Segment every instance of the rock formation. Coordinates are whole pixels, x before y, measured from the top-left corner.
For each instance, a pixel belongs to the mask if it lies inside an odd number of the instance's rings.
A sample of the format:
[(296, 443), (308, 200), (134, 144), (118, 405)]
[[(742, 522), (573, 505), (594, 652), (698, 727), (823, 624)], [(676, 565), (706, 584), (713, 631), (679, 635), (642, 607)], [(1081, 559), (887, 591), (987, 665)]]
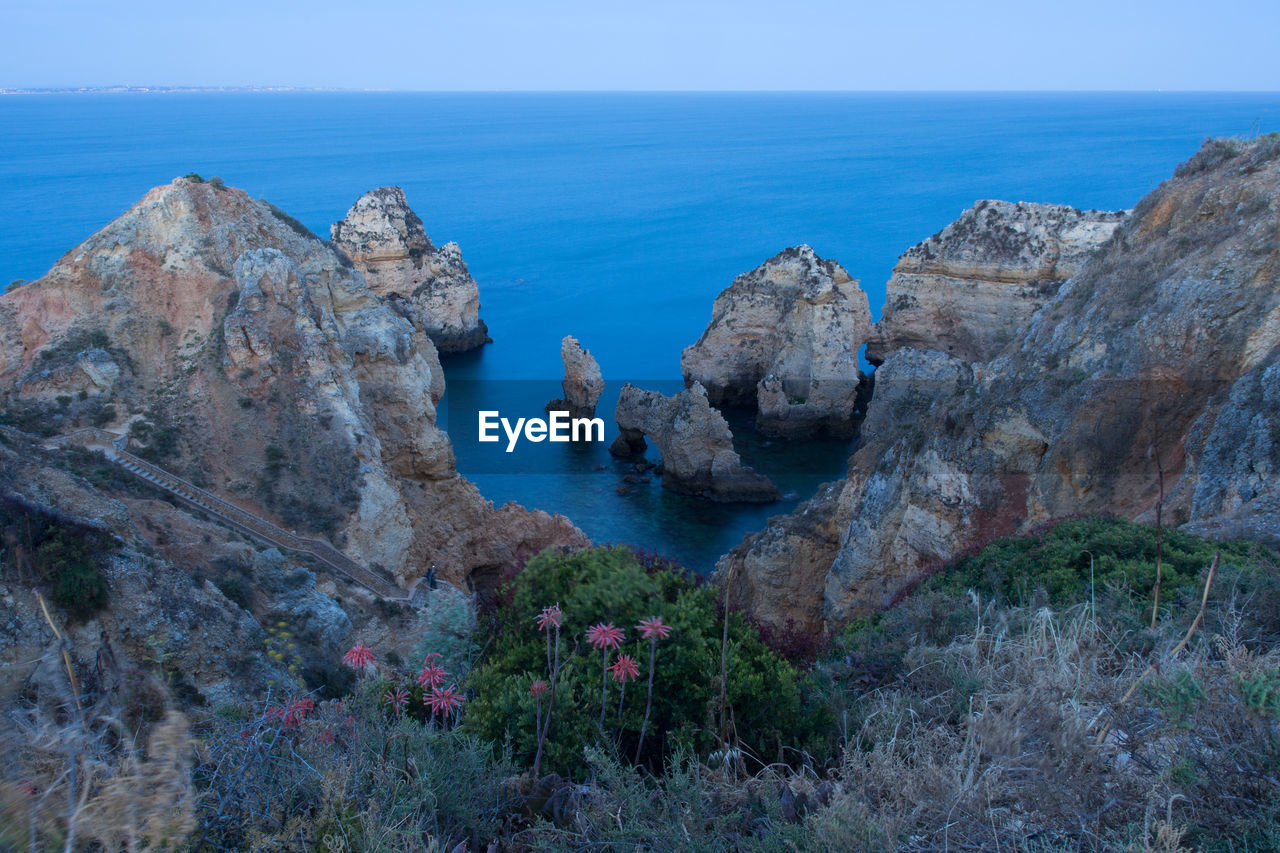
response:
[[(886, 354), (863, 428), (865, 442), (851, 458), (848, 476), (814, 536), (799, 519), (751, 536), (732, 555), (750, 576), (742, 582), (747, 603), (763, 613), (784, 612), (787, 586), (771, 579), (783, 573), (824, 580), (820, 612), (813, 602), (805, 617), (834, 626), (869, 608), (883, 607), (907, 584), (966, 550), (1068, 515), (1107, 513), (1153, 522), (1164, 472), (1163, 519), (1197, 533), (1248, 537), (1280, 545), (1280, 410), (1275, 392), (1280, 366), (1280, 141), (1274, 135), (1250, 143), (1212, 141), (1136, 207), (1099, 251), (1030, 318), (1024, 331), (990, 360), (971, 363), (944, 352), (899, 348)], [(952, 330), (904, 328), (899, 317), (894, 340), (944, 341)], [(830, 548), (830, 529), (838, 530), (838, 546)], [(790, 539), (775, 529), (801, 531)], [(717, 567), (725, 577), (731, 557)]]
[(780, 497), (778, 490), (767, 478), (744, 466), (733, 447), (732, 433), (722, 415), (710, 406), (705, 390), (696, 381), (693, 386), (671, 397), (637, 388), (629, 383), (622, 389), (616, 411), (616, 419), (622, 434), (611, 449), (617, 456), (644, 451), (646, 436), (656, 444), (662, 457), (662, 486), (676, 493), (703, 496), (717, 502), (772, 502)]
[(595, 358), (572, 336), (565, 336), (561, 345), (561, 357), (564, 364), (564, 377), (562, 381), (563, 398), (551, 401), (546, 407), (547, 411), (568, 411), (572, 418), (594, 417), (597, 403), (604, 387), (601, 370)]
[(867, 345), (867, 359), (877, 365), (893, 350), (908, 347), (941, 350), (968, 362), (989, 360), (1024, 328), (1036, 310), (1054, 295), (1063, 282), (1079, 271), (1089, 255), (1108, 240), (1123, 219), (1124, 213), (1084, 211), (1061, 205), (980, 201), (940, 232), (902, 254), (886, 287), (886, 301), (876, 336)]
[(491, 572), (547, 545), (585, 544), (585, 537), (565, 519), (508, 507), (496, 509), (456, 473), (449, 438), (436, 425), (436, 406), (445, 387), (436, 349), (426, 333), (394, 310), (339, 253), (276, 210), (232, 188), (180, 178), (147, 194), (138, 204), (62, 258), (43, 278), (0, 296), (0, 409), (26, 430), (60, 431), (91, 424), (131, 432), (138, 450), (162, 466), (289, 529), (328, 537), (358, 563), (384, 568), (405, 585), (436, 564), (442, 579), (461, 583), (476, 571)]
[(351, 208), (344, 219), (331, 226), (331, 239), (364, 273), (372, 292), (425, 333), (442, 353), (467, 351), (488, 342), (487, 327), (479, 317), (479, 289), (462, 259), (458, 244), (450, 242), (438, 249), (429, 240), (420, 218), (410, 209), (400, 187), (383, 187), (364, 194)]
[(823, 432), (839, 436), (852, 435), (854, 406), (861, 380), (858, 358), (862, 345), (874, 336), (866, 294), (839, 264), (819, 258), (809, 246), (804, 245), (783, 251), (752, 271), (739, 276), (714, 301), (712, 320), (697, 343), (685, 349), (681, 361), (686, 384), (702, 383), (712, 405), (754, 405), (757, 409), (757, 427), (768, 435), (799, 437)]

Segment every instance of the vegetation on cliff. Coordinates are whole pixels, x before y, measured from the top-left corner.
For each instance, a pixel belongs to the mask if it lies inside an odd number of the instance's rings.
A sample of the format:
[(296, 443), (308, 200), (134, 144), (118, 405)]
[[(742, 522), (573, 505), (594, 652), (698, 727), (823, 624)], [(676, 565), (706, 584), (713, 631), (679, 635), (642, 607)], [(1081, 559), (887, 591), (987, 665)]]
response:
[[(1164, 603), (1152, 628), (1149, 596), (1156, 551), (1154, 529), (1114, 519), (1073, 519), (1035, 536), (1002, 540), (949, 566), (892, 609), (846, 627), (805, 671), (781, 658), (736, 611), (725, 626), (714, 589), (691, 582), (677, 568), (618, 547), (541, 554), (507, 581), (489, 624), (469, 639), (483, 649), (469, 676), (447, 671), (476, 653), (467, 643), (420, 662), (385, 661), (380, 649), (358, 644), (345, 659), (358, 678), (340, 698), (279, 691), (257, 705), (221, 706), (193, 720), (198, 753), (167, 751), (156, 769), (168, 782), (149, 802), (169, 797), (177, 818), (171, 835), (138, 835), (183, 850), (296, 849), (563, 850), (615, 845), (661, 849), (754, 850), (822, 849), (1267, 850), (1279, 843), (1280, 690), (1280, 558), (1265, 549), (1174, 534), (1163, 538)], [(16, 777), (6, 790), (7, 842), (26, 845), (29, 826), (47, 848), (65, 840), (65, 778), (57, 775), (60, 752), (39, 738), (11, 744)], [(103, 739), (89, 803), (139, 765)], [(88, 808), (76, 813), (81, 838), (107, 837)], [(532, 774), (540, 724), (547, 732), (542, 770)], [(634, 755), (648, 699), (653, 704), (644, 747)], [(719, 679), (723, 671), (729, 726), (721, 727)], [(468, 621), (449, 618), (430, 630), (452, 634)], [(643, 684), (653, 654), (656, 687), (648, 695)], [(109, 698), (85, 696), (88, 717)], [(421, 648), (447, 640), (430, 632)], [(601, 637), (624, 633), (617, 647)]]

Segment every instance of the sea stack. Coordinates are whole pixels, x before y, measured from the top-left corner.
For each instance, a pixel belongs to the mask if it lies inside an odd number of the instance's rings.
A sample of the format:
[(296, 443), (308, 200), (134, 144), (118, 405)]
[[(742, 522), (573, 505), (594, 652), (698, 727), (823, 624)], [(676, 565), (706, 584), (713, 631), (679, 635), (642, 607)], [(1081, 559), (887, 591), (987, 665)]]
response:
[(561, 345), (561, 356), (564, 366), (564, 377), (562, 381), (563, 398), (554, 400), (547, 404), (546, 411), (566, 411), (574, 418), (594, 418), (597, 403), (604, 388), (604, 382), (598, 362), (573, 336), (564, 336)]
[(615, 416), (622, 435), (610, 450), (618, 456), (644, 451), (646, 436), (656, 444), (662, 457), (662, 486), (673, 492), (704, 497), (717, 502), (769, 503), (779, 499), (780, 492), (767, 478), (744, 466), (733, 447), (733, 437), (727, 422), (709, 403), (705, 389), (698, 382), (672, 397), (641, 389), (629, 383), (622, 388)]
[(442, 354), (472, 350), (490, 341), (485, 323), (479, 317), (480, 304), (478, 286), (469, 272), (457, 244), (450, 242), (437, 249), (427, 236), (421, 219), (408, 205), (401, 187), (383, 187), (364, 194), (351, 208), (344, 219), (331, 226), (331, 240), (367, 278), (371, 291), (426, 334)]
[(684, 350), (681, 363), (686, 384), (701, 383), (712, 405), (745, 405), (757, 408), (757, 428), (767, 435), (796, 438), (822, 433), (838, 436), (852, 435), (855, 403), (862, 380), (858, 359), (863, 344), (874, 336), (867, 296), (846, 270), (834, 261), (822, 259), (806, 244), (782, 252), (737, 279), (714, 300), (712, 320), (698, 342)]

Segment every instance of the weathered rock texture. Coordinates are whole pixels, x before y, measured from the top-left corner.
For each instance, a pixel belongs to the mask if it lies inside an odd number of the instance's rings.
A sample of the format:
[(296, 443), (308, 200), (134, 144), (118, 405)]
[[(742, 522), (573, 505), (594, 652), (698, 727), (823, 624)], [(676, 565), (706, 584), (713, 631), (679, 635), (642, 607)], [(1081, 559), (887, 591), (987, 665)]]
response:
[(427, 334), (441, 352), (450, 353), (474, 349), (489, 341), (486, 324), (479, 318), (479, 289), (463, 261), (458, 244), (450, 242), (437, 250), (426, 234), (421, 220), (409, 207), (400, 187), (384, 187), (366, 193), (354, 204), (344, 219), (332, 225), (330, 234), (335, 245), (345, 252), (365, 275), (373, 293)]
[(867, 360), (879, 365), (891, 351), (906, 347), (941, 350), (966, 361), (987, 361), (1022, 331), (1036, 310), (1052, 298), (1064, 281), (1079, 272), (1089, 255), (1108, 240), (1124, 217), (1123, 213), (1084, 211), (1061, 205), (980, 201), (940, 232), (902, 254), (886, 287), (886, 302), (875, 338), (867, 346)]
[(807, 245), (784, 250), (754, 270), (739, 276), (714, 301), (712, 320), (697, 343), (685, 349), (680, 360), (686, 384), (702, 383), (712, 405), (754, 405), (757, 409), (757, 428), (768, 434), (795, 438), (823, 432), (841, 436), (852, 435), (854, 407), (861, 379), (858, 356), (863, 344), (874, 336), (866, 294), (839, 264), (821, 258)]
[[(1099, 252), (1030, 319), (1024, 332), (988, 362), (968, 362), (945, 353), (904, 348), (891, 352), (877, 373), (875, 393), (863, 429), (864, 443), (854, 455), (830, 522), (839, 531), (839, 544), (828, 564), (827, 536), (790, 544), (771, 531), (749, 537), (737, 554), (747, 567), (756, 565), (751, 605), (764, 612), (780, 608), (766, 580), (781, 572), (824, 579), (821, 612), (811, 608), (807, 617), (836, 625), (867, 609), (885, 606), (910, 581), (971, 547), (1072, 514), (1112, 513), (1137, 520), (1154, 521), (1161, 468), (1165, 479), (1164, 519), (1203, 534), (1245, 536), (1280, 545), (1280, 412), (1275, 391), (1280, 368), (1280, 141), (1274, 135), (1251, 143), (1211, 142), (1135, 208)], [(929, 329), (910, 333), (928, 341)]]
[(563, 398), (551, 401), (546, 407), (548, 411), (568, 411), (571, 417), (594, 417), (597, 403), (605, 385), (597, 360), (572, 336), (565, 336), (561, 345), (561, 357), (564, 364), (564, 377), (562, 381)]
[(702, 496), (721, 502), (772, 502), (780, 497), (778, 490), (767, 478), (742, 465), (740, 457), (733, 448), (732, 433), (722, 415), (709, 404), (705, 390), (696, 381), (693, 386), (671, 397), (637, 388), (629, 383), (622, 389), (616, 411), (616, 419), (622, 434), (611, 450), (620, 455), (644, 450), (646, 436), (656, 444), (662, 457), (662, 486), (674, 492)]
[(424, 331), (391, 308), (340, 254), (272, 208), (235, 189), (180, 179), (149, 192), (137, 205), (63, 257), (44, 278), (0, 296), (0, 404), (29, 429), (65, 430), (88, 422), (131, 431), (145, 456), (221, 496), (297, 531), (327, 535), (355, 561), (385, 568), (406, 584), (435, 563), (443, 578), (461, 583), (475, 570), (493, 570), (543, 546), (586, 541), (566, 519), (505, 507), (498, 511), (456, 473), (449, 439), (436, 425), (436, 405), (445, 387), (436, 349)]

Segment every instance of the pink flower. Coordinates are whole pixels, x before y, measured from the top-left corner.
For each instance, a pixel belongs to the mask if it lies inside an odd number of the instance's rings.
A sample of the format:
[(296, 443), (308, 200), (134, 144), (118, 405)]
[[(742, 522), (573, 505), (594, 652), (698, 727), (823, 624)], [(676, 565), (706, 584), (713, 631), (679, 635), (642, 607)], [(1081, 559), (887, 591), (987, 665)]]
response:
[(425, 697), (425, 703), (432, 709), (432, 713), (448, 715), (457, 710), (466, 700), (464, 696), (454, 690), (456, 686), (451, 684), (449, 688), (442, 690), (438, 688), (433, 689), (430, 694)]
[(335, 742), (335, 736), (331, 729), (325, 729), (320, 735), (320, 740), (327, 744), (331, 744)]
[(623, 654), (618, 656), (614, 663), (609, 667), (609, 671), (615, 681), (622, 682), (633, 680), (638, 676), (639, 672), (638, 665), (631, 655)]
[(401, 689), (389, 688), (384, 695), (383, 698), (393, 709), (397, 717), (401, 717), (407, 704), (409, 697), (408, 691)]
[(426, 657), (421, 671), (417, 677), (417, 681), (425, 688), (434, 688), (439, 687), (447, 676), (446, 670), (442, 667), (433, 663), (431, 659), (442, 657), (437, 653), (430, 653)]
[(642, 620), (638, 623), (637, 628), (644, 639), (654, 640), (659, 639), (665, 639), (670, 635), (671, 627), (662, 622), (661, 616), (655, 616), (650, 619)]
[(314, 701), (307, 696), (300, 699), (290, 699), (287, 703), (268, 709), (266, 713), (267, 719), (279, 722), (286, 728), (294, 727), (316, 707)]
[(536, 618), (539, 630), (546, 631), (549, 626), (554, 627), (560, 627), (562, 618), (562, 612), (558, 604), (545, 607)]
[(362, 642), (359, 642), (344, 655), (344, 663), (356, 669), (364, 669), (374, 662), (375, 656), (371, 649)]
[(624, 632), (620, 629), (611, 624), (599, 623), (587, 629), (586, 636), (589, 643), (596, 649), (604, 649), (608, 648), (617, 649), (624, 638)]
[(549, 691), (549, 684), (544, 680), (539, 679), (531, 683), (530, 690), (530, 695), (536, 699), (539, 699)]

